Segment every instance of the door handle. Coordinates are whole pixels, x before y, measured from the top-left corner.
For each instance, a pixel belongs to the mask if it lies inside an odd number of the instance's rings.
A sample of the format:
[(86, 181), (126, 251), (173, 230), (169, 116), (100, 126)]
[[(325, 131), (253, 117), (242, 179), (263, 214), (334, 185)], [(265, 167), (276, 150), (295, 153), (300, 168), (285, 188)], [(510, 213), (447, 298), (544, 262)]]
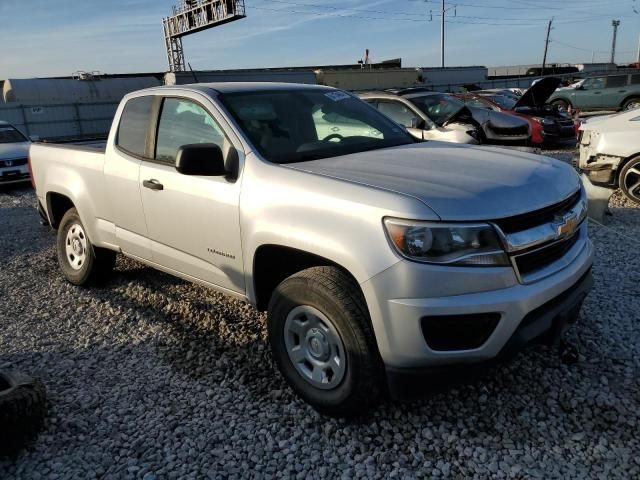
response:
[(144, 180), (143, 182), (143, 186), (152, 190), (160, 191), (164, 189), (163, 185), (156, 180), (154, 179), (150, 179), (152, 180)]

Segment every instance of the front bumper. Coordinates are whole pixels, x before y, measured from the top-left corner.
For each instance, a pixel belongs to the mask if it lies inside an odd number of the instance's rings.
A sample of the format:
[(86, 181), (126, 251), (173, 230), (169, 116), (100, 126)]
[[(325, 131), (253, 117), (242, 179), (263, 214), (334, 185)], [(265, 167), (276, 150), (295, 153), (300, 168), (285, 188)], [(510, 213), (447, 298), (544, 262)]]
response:
[[(369, 308), (380, 353), (386, 366), (392, 369), (409, 369), (486, 362), (498, 357), (528, 315), (578, 284), (591, 268), (593, 257), (593, 246), (586, 236), (586, 225), (580, 239), (559, 262), (567, 264), (557, 271), (529, 284), (520, 283), (512, 267), (481, 268), (438, 266), (402, 261), (361, 285)], [(479, 347), (465, 350), (435, 350), (430, 347), (425, 336), (422, 320), (426, 317), (451, 317), (451, 322), (463, 317), (479, 314), (499, 314), (499, 321), (486, 340)]]
[(30, 177), (28, 167), (20, 165), (16, 167), (10, 167), (0, 168), (0, 185), (5, 185), (28, 182), (30, 181)]
[(386, 366), (387, 383), (391, 396), (396, 399), (405, 399), (421, 397), (425, 392), (432, 391), (435, 386), (451, 383), (452, 378), (462, 379), (469, 378), (484, 372), (489, 368), (499, 362), (507, 360), (529, 345), (540, 342), (554, 343), (568, 327), (577, 320), (579, 311), (586, 296), (594, 284), (590, 268), (575, 284), (556, 297), (527, 314), (518, 327), (497, 355), (492, 359), (471, 365), (465, 364), (416, 368), (401, 368)]

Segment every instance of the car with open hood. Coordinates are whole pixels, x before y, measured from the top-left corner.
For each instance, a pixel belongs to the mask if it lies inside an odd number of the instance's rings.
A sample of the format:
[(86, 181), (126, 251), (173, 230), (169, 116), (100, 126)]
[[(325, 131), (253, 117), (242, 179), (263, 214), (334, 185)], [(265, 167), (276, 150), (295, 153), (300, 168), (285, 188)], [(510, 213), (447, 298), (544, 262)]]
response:
[(470, 92), (456, 95), (470, 107), (484, 109), (511, 114), (519, 117), (529, 122), (531, 133), (530, 142), (535, 145), (553, 145), (572, 146), (576, 145), (578, 122), (570, 115), (556, 106), (546, 104), (549, 98), (560, 84), (561, 80), (554, 77), (547, 77), (538, 81), (523, 93), (521, 97), (515, 98), (500, 92), (484, 91)]
[(29, 182), (28, 157), (29, 148), (31, 143), (21, 132), (8, 122), (0, 121), (0, 186), (11, 184)]
[[(435, 125), (439, 129), (453, 129), (462, 130), (475, 139), (475, 143), (516, 144), (526, 142), (530, 135), (530, 128), (528, 122), (515, 116), (482, 108), (468, 107), (458, 99), (445, 93), (435, 92), (420, 88), (411, 88), (392, 92), (374, 92), (361, 94), (360, 98), (379, 109), (395, 121), (406, 126), (415, 137), (422, 139), (430, 139), (431, 124)], [(400, 115), (400, 109), (408, 111), (406, 115)]]

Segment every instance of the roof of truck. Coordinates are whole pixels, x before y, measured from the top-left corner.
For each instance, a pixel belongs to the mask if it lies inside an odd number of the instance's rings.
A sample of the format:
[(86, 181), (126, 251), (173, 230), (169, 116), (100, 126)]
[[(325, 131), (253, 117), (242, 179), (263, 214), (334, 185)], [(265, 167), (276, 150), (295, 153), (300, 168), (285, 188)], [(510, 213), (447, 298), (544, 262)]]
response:
[(300, 90), (319, 89), (332, 90), (332, 88), (320, 85), (306, 84), (266, 82), (217, 82), (215, 83), (204, 83), (181, 85), (175, 87), (189, 88), (203, 91), (208, 90), (214, 90), (220, 93), (236, 93), (262, 91), (287, 90)]

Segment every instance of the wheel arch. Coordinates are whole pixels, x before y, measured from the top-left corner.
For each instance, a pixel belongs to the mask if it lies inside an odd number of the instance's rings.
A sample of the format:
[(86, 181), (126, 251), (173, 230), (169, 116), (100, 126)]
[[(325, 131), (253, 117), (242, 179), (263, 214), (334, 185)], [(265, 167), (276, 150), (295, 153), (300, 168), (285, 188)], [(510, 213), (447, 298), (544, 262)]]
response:
[(328, 258), (302, 250), (287, 246), (275, 244), (265, 244), (258, 247), (254, 253), (252, 275), (252, 280), (254, 291), (254, 299), (256, 307), (262, 311), (267, 309), (271, 296), (276, 287), (286, 278), (305, 269), (318, 266), (333, 266), (348, 275), (360, 290), (364, 299), (364, 294), (356, 278), (349, 270), (338, 263)]
[(620, 109), (623, 109), (625, 104), (630, 100), (635, 98), (640, 100), (640, 93), (634, 93), (625, 97), (621, 103), (620, 104)]
[(74, 203), (69, 196), (58, 192), (51, 192), (46, 193), (46, 205), (49, 222), (53, 229), (57, 229), (66, 212), (72, 208), (76, 207)]

